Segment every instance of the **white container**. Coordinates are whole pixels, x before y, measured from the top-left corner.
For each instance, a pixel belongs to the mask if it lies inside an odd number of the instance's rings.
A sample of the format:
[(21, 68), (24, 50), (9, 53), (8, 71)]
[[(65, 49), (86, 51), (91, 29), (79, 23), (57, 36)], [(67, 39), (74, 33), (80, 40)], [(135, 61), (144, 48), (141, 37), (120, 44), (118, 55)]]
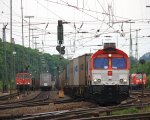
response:
[(74, 75), (73, 80), (73, 85), (79, 85), (79, 60), (80, 59), (76, 58), (74, 59), (73, 60), (73, 77)]
[(49, 86), (51, 86), (52, 85), (51, 80), (51, 74), (49, 73), (41, 73), (40, 76), (40, 87)]

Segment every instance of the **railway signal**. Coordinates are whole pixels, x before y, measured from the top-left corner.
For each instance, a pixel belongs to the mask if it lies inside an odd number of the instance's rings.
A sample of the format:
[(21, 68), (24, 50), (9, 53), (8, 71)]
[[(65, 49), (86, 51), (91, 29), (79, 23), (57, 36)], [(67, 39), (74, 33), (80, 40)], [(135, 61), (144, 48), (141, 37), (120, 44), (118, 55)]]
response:
[(57, 33), (58, 44), (63, 44), (63, 24), (62, 20), (58, 20)]
[(56, 50), (61, 54), (59, 55), (64, 55), (65, 53), (65, 46), (60, 46), (64, 43), (63, 38), (63, 24), (62, 20), (58, 20), (57, 33), (58, 45), (56, 46)]
[(56, 48), (57, 51), (62, 55), (66, 54), (65, 53), (65, 46), (57, 45)]

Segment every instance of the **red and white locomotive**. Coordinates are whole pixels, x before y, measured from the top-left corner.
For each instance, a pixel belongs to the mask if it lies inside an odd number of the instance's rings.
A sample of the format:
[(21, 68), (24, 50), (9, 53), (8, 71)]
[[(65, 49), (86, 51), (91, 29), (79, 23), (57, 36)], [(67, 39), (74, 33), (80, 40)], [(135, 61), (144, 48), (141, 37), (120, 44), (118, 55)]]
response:
[(16, 86), (18, 90), (28, 89), (32, 87), (32, 77), (30, 73), (24, 72), (22, 73), (17, 73), (16, 76)]
[[(131, 88), (134, 89), (142, 89), (142, 85), (143, 83), (144, 87), (146, 87), (148, 82), (146, 74), (131, 74), (130, 81), (131, 79)], [(143, 76), (142, 77), (142, 75), (143, 75)]]
[(65, 70), (65, 71), (60, 74), (60, 80), (61, 85), (64, 89), (65, 93), (75, 97), (79, 97), (78, 96), (87, 98), (91, 99), (100, 103), (120, 102), (125, 99), (129, 97), (129, 58), (126, 53), (116, 48), (114, 43), (105, 43), (104, 48), (104, 49), (99, 50), (93, 54), (86, 54), (73, 59), (69, 63)]
[(90, 64), (90, 81), (88, 85), (89, 91), (92, 95), (93, 98), (96, 98), (97, 101), (101, 101), (102, 103), (109, 102), (119, 102), (129, 97), (129, 58), (126, 53), (118, 49), (116, 49), (115, 44), (111, 43), (105, 43), (104, 48), (104, 49), (98, 51), (91, 56), (89, 66)]

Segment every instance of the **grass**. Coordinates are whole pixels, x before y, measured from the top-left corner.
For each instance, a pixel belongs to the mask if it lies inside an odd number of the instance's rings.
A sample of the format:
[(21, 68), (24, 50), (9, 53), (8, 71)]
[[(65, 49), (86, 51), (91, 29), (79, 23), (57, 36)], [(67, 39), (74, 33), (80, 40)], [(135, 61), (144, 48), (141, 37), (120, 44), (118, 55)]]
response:
[(112, 112), (112, 115), (116, 115), (129, 114), (142, 113), (146, 112), (150, 112), (150, 106), (146, 106), (148, 107), (144, 107), (140, 109), (138, 108), (130, 108), (123, 110), (119, 110)]
[(127, 114), (135, 113), (139, 113), (139, 109), (135, 108), (128, 108), (130, 109), (120, 110), (112, 112), (112, 115), (116, 115)]

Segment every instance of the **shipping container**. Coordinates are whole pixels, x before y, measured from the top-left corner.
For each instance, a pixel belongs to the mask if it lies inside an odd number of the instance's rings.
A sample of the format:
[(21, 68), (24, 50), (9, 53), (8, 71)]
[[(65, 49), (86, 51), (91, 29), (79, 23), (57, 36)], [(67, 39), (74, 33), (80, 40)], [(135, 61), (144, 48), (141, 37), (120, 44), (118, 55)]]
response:
[(73, 61), (73, 77), (74, 75), (73, 80), (73, 85), (76, 85), (74, 86), (79, 85), (79, 58), (74, 58)]
[(71, 60), (69, 64), (69, 72), (68, 70), (69, 77), (69, 81), (68, 83), (71, 87), (73, 84), (73, 78), (74, 80), (73, 73), (73, 60)]
[(88, 76), (88, 61), (91, 55), (92, 54), (86, 54), (79, 57), (79, 85), (87, 85), (86, 82), (87, 84)]

